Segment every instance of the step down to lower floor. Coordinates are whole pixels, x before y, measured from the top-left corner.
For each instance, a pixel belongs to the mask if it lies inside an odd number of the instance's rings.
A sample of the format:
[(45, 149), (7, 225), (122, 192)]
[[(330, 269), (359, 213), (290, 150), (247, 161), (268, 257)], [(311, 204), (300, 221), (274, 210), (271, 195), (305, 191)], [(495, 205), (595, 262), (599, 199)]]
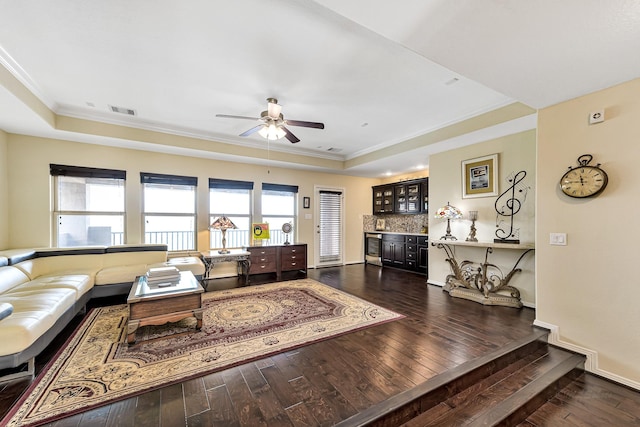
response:
[(434, 377), (422, 384), (372, 407), (338, 424), (338, 426), (388, 426), (469, 425), (474, 426), (513, 425), (523, 420), (567, 382), (582, 371), (585, 357), (550, 346), (546, 342), (548, 331), (536, 328), (528, 337), (511, 343), (497, 351), (463, 364), (456, 368)]

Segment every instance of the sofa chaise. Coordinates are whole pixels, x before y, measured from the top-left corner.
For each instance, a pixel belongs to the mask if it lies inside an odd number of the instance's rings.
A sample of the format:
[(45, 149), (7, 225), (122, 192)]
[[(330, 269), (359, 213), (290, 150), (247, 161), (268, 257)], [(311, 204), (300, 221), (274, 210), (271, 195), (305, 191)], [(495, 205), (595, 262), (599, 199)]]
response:
[(74, 248), (21, 249), (0, 251), (0, 370), (18, 367), (26, 363), (26, 371), (7, 373), (0, 380), (5, 381), (25, 376), (33, 376), (35, 358), (68, 323), (78, 314), (84, 312), (87, 302), (92, 298), (128, 294), (136, 277), (144, 274), (152, 267), (173, 265), (182, 271), (190, 270), (200, 281), (206, 268), (198, 256), (176, 256), (167, 252), (167, 246), (162, 244), (143, 244)]

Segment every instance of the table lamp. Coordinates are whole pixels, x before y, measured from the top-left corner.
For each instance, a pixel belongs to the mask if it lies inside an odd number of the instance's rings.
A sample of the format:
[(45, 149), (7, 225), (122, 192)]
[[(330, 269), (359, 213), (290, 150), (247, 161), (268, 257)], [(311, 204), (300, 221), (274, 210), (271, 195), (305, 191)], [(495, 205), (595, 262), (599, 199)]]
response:
[(226, 249), (226, 233), (227, 229), (237, 229), (237, 226), (227, 217), (223, 215), (217, 219), (211, 224), (210, 229), (221, 230), (222, 234), (222, 243), (223, 249), (218, 251), (221, 254), (227, 254), (231, 252)]
[(453, 240), (457, 240), (457, 238), (451, 234), (450, 221), (452, 219), (459, 219), (463, 217), (461, 211), (457, 208), (451, 205), (447, 201), (447, 204), (436, 211), (435, 218), (441, 219), (446, 218), (447, 222), (446, 234), (439, 239), (444, 240), (448, 239)]

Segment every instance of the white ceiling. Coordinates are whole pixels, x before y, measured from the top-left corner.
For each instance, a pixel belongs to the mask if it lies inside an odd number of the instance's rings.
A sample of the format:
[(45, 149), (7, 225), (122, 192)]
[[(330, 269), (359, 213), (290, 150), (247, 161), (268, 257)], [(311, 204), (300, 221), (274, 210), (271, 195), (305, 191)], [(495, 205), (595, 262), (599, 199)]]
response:
[[(85, 0), (0, 0), (0, 62), (56, 114), (200, 138), (203, 148), (188, 151), (153, 143), (94, 136), (53, 129), (9, 90), (0, 86), (0, 128), (10, 132), (234, 160), (234, 156), (217, 154), (206, 142), (220, 142), (264, 149), (266, 141), (257, 134), (244, 138), (237, 136), (255, 125), (252, 121), (215, 118), (216, 113), (258, 117), (269, 97), (277, 97), (287, 119), (325, 122), (325, 130), (288, 127), (302, 141), (294, 146), (285, 139), (269, 143), (269, 150), (294, 152), (323, 159), (350, 160), (518, 101), (538, 109), (640, 76), (640, 1), (617, 0), (511, 0), (406, 0), (395, 2), (376, 0), (235, 0), (161, 0), (89, 2)], [(427, 164), (431, 153), (534, 127), (536, 115), (358, 165), (338, 172), (367, 176), (403, 173)], [(110, 105), (134, 109), (138, 115), (131, 117), (108, 111)]]

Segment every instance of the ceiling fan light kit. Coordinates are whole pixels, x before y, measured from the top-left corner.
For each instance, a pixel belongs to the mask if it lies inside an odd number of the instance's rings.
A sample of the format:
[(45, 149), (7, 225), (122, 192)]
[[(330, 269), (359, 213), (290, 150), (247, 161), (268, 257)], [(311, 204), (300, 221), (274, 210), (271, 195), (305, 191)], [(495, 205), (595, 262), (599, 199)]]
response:
[(283, 107), (278, 104), (277, 98), (267, 98), (268, 105), (267, 109), (261, 113), (260, 118), (255, 118), (243, 116), (238, 116), (222, 114), (217, 114), (216, 117), (255, 120), (262, 123), (242, 133), (240, 136), (244, 137), (249, 136), (257, 132), (263, 137), (269, 140), (277, 140), (286, 137), (292, 144), (301, 141), (284, 126), (286, 125), (313, 128), (320, 129), (324, 129), (324, 124), (319, 122), (311, 122), (295, 120), (285, 120), (281, 112)]
[(261, 126), (258, 132), (260, 135), (269, 140), (277, 140), (282, 138), (287, 134), (280, 128), (273, 124), (265, 125), (267, 124)]

